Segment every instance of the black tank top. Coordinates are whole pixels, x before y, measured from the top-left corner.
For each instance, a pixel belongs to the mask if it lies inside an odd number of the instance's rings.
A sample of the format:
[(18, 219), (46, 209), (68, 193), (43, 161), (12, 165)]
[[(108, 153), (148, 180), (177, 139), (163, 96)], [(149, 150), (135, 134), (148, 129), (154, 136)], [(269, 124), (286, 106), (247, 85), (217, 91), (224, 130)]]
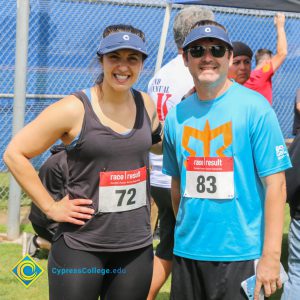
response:
[[(53, 198), (55, 201), (59, 201), (66, 195), (68, 179), (67, 156), (64, 145), (54, 145), (50, 150), (52, 154), (44, 163), (39, 170), (39, 177), (44, 186)], [(50, 219), (32, 202), (29, 216), (29, 220), (34, 224), (49, 230), (56, 228), (58, 224), (54, 221)]]
[[(92, 199), (94, 210), (98, 211), (98, 201), (102, 203), (99, 199), (99, 177), (109, 174), (104, 172), (139, 170), (143, 167), (146, 172), (146, 188), (143, 194), (145, 205), (135, 209), (118, 212), (99, 212), (83, 225), (79, 226), (68, 223), (61, 223), (55, 240), (62, 234), (68, 246), (75, 249), (89, 251), (104, 251), (113, 252), (134, 250), (150, 245), (152, 240), (150, 221), (150, 207), (149, 168), (148, 153), (152, 144), (151, 135), (151, 122), (144, 106), (144, 102), (140, 92), (132, 90), (136, 108), (136, 119), (133, 129), (127, 134), (120, 134), (115, 132), (110, 128), (102, 125), (95, 113), (90, 102), (85, 93), (79, 92), (73, 94), (83, 102), (85, 113), (82, 129), (75, 147), (67, 150), (67, 155), (69, 174), (68, 192), (71, 199), (79, 198)], [(131, 199), (125, 199), (119, 190), (118, 195), (124, 204), (130, 203)], [(131, 189), (127, 198), (133, 196)], [(110, 202), (110, 197), (106, 197), (106, 202)]]

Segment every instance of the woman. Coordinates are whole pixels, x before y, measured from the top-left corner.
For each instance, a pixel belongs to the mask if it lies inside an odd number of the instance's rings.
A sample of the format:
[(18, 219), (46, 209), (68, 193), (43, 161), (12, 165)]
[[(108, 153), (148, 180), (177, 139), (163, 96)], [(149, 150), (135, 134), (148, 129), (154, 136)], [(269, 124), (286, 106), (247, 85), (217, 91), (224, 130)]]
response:
[[(4, 155), (4, 160), (12, 173), (23, 188), (39, 207), (52, 219), (60, 223), (49, 257), (48, 268), (50, 299), (98, 299), (99, 295), (104, 299), (116, 300), (125, 299), (146, 299), (151, 282), (153, 257), (150, 218), (148, 169), (148, 152), (150, 148), (155, 152), (160, 151), (160, 145), (151, 145), (160, 141), (160, 127), (154, 104), (147, 94), (141, 93), (131, 88), (138, 78), (147, 54), (143, 32), (131, 26), (123, 25), (114, 25), (106, 28), (97, 53), (103, 70), (101, 78), (95, 86), (67, 97), (50, 106), (13, 138)], [(42, 185), (29, 159), (41, 153), (58, 139), (67, 145), (67, 155), (69, 174), (68, 195), (58, 202), (54, 201)]]

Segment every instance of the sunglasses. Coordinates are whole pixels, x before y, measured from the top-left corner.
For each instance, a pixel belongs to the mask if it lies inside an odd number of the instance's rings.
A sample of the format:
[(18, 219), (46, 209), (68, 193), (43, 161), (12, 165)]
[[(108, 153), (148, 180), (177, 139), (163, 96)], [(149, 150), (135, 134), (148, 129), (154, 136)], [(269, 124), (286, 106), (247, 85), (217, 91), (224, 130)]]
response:
[(217, 45), (205, 46), (199, 45), (187, 49), (186, 52), (190, 52), (191, 56), (194, 58), (199, 58), (205, 55), (206, 50), (208, 50), (212, 56), (216, 58), (220, 58), (224, 56), (226, 52), (226, 51), (230, 50), (228, 48), (222, 45)]

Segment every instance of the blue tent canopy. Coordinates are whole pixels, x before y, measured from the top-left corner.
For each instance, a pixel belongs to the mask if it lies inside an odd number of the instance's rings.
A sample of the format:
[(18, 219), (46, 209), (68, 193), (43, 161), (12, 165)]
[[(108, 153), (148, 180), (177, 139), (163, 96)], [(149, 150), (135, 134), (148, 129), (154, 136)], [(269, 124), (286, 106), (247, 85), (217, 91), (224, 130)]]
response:
[(238, 0), (225, 0), (227, 1), (214, 0), (167, 0), (167, 2), (177, 4), (192, 4), (209, 5), (214, 6), (231, 7), (251, 9), (268, 10), (276, 11), (291, 12), (295, 12), (300, 13), (300, 0), (254, 0), (250, 1)]

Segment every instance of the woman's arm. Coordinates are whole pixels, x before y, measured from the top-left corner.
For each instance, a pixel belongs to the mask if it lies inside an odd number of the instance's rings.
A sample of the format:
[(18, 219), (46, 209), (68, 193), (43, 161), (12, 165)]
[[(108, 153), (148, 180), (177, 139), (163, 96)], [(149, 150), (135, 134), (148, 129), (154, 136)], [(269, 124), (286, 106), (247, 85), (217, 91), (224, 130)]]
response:
[(91, 204), (91, 200), (85, 199), (78, 199), (70, 201), (67, 195), (61, 202), (55, 202), (42, 184), (38, 176), (36, 171), (32, 165), (30, 159), (42, 153), (59, 139), (68, 145), (81, 130), (84, 113), (82, 102), (73, 96), (69, 96), (55, 103), (47, 108), (34, 120), (22, 129), (10, 142), (3, 156), (4, 161), (17, 181), (38, 207), (52, 219), (59, 222), (68, 222), (76, 224), (84, 224), (84, 222), (78, 219), (90, 219), (91, 209), (80, 206)]
[(160, 141), (153, 144), (150, 150), (153, 153), (158, 155), (162, 154), (162, 148), (163, 130), (162, 126), (159, 121), (157, 113), (155, 104), (148, 94), (144, 93), (142, 93), (146, 109), (152, 124), (152, 134), (155, 140), (157, 140), (158, 136), (160, 137)]

